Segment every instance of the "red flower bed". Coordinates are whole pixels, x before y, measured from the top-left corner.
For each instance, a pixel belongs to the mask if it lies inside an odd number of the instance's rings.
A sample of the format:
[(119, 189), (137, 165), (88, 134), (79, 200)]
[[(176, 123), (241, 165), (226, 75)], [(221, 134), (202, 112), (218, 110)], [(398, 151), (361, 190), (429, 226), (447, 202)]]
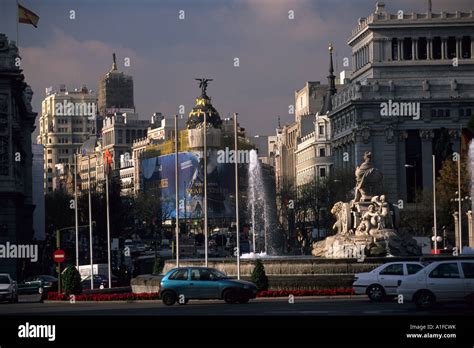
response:
[[(352, 288), (339, 288), (337, 289), (307, 290), (274, 290), (260, 291), (257, 295), (257, 297), (288, 297), (289, 295), (300, 296), (324, 296), (347, 295), (351, 295), (356, 294)], [(127, 293), (123, 294), (91, 294), (75, 295), (75, 301), (124, 301), (147, 300), (156, 300), (160, 299), (159, 293), (141, 293), (137, 294), (131, 293)], [(56, 292), (49, 292), (48, 295), (47, 300), (54, 301), (69, 301), (70, 299), (63, 294), (59, 294)]]
[[(158, 293), (141, 293), (137, 294), (133, 293), (126, 293), (124, 294), (89, 294), (75, 295), (75, 300), (78, 301), (122, 301), (145, 300), (156, 300), (160, 298)], [(47, 300), (58, 301), (68, 301), (71, 299), (63, 294), (59, 294), (56, 292), (49, 292)]]
[(289, 295), (300, 296), (324, 296), (347, 295), (351, 295), (355, 294), (354, 289), (350, 288), (340, 288), (336, 289), (332, 289), (310, 290), (274, 290), (260, 291), (257, 295), (257, 297), (288, 297)]

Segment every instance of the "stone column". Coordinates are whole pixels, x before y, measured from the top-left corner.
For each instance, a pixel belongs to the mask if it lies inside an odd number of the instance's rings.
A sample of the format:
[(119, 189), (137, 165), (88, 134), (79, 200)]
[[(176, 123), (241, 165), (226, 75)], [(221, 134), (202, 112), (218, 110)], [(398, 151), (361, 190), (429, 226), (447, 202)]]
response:
[(443, 60), (447, 59), (447, 42), (446, 38), (442, 38), (441, 41), (441, 59)]
[(459, 220), (458, 213), (457, 211), (452, 214), (454, 219), (454, 229), (455, 241), (455, 245), (459, 253), (460, 248), (459, 247)]
[(416, 50), (417, 46), (417, 41), (416, 39), (412, 39), (412, 60), (416, 60), (417, 58), (417, 54)]
[(422, 149), (422, 170), (423, 190), (432, 191), (433, 180), (432, 169), (432, 140), (435, 133), (431, 130), (420, 130), (420, 134)]
[(432, 38), (427, 38), (427, 60), (431, 60), (433, 59), (432, 56), (433, 58), (432, 49)]
[(403, 60), (402, 54), (403, 52), (403, 41), (402, 39), (398, 39), (398, 59), (399, 61)]
[(469, 37), (471, 38), (471, 59), (474, 59), (474, 36)]
[(461, 39), (460, 38), (456, 38), (456, 57), (459, 59), (463, 58), (462, 57), (461, 51), (462, 51), (461, 43)]
[(461, 147), (461, 133), (459, 129), (450, 129), (449, 132), (450, 137), (453, 141), (453, 152), (455, 152), (460, 153)]
[(405, 204), (407, 201), (407, 191), (406, 182), (407, 172), (407, 168), (405, 168), (406, 160), (406, 139), (409, 134), (405, 131), (400, 131), (398, 135), (398, 173), (399, 171), (398, 180), (398, 189), (399, 197)]
[(352, 68), (354, 72), (356, 69), (356, 56), (354, 53), (352, 56)]
[(468, 219), (468, 245), (470, 248), (474, 248), (474, 239), (473, 226), (472, 215), (472, 211), (470, 210), (468, 210), (466, 214)]

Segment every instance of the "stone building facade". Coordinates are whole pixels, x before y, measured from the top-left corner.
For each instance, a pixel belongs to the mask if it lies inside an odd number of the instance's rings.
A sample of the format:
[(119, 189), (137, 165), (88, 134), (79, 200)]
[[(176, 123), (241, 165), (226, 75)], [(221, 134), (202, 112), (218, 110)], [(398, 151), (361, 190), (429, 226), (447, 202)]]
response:
[[(4, 35), (0, 33), (0, 244), (10, 243), (15, 244), (31, 244), (33, 237), (33, 213), (35, 208), (32, 197), (32, 152), (31, 135), (35, 128), (35, 119), (37, 115), (32, 109), (31, 102), (33, 93), (30, 87), (25, 83), (22, 71), (16, 64), (16, 60), (19, 56), (18, 47)], [(0, 260), (0, 273), (4, 272), (9, 273), (15, 279), (30, 261), (26, 259), (16, 259), (9, 258)]]
[(110, 71), (100, 78), (99, 82), (98, 97), (98, 104), (99, 114), (103, 117), (110, 115), (112, 115), (120, 109), (129, 109), (134, 110), (134, 95), (133, 78), (130, 76), (118, 71), (115, 54), (114, 52), (113, 57), (113, 62)]
[(95, 93), (84, 86), (81, 89), (67, 90), (63, 84), (58, 92), (47, 89), (47, 94), (45, 98), (42, 102), (42, 112), (39, 122), (39, 134), (37, 138), (37, 143), (44, 145), (44, 193), (52, 192), (58, 185), (53, 185), (55, 181), (61, 180), (57, 175), (56, 166), (61, 163), (66, 169), (73, 168), (74, 160), (74, 155), (80, 147), (90, 136), (94, 131), (95, 117), (97, 113), (97, 97)]
[[(379, 2), (374, 13), (367, 18), (360, 19), (348, 42), (352, 49), (353, 72), (350, 84), (332, 96), (332, 111), (328, 114), (331, 123), (333, 155), (335, 168), (352, 169), (361, 162), (365, 151), (371, 151), (374, 163), (384, 174), (384, 189), (388, 199), (395, 202), (401, 199), (409, 202), (414, 200), (415, 183), (418, 190), (431, 190), (433, 181), (432, 170), (432, 154), (437, 156), (437, 170), (443, 158), (437, 143), (443, 138), (448, 138), (447, 147), (459, 153), (462, 128), (466, 126), (474, 111), (474, 17), (473, 12), (405, 14), (390, 15), (386, 11), (383, 3)], [(414, 174), (409, 174), (405, 164), (414, 166)]]

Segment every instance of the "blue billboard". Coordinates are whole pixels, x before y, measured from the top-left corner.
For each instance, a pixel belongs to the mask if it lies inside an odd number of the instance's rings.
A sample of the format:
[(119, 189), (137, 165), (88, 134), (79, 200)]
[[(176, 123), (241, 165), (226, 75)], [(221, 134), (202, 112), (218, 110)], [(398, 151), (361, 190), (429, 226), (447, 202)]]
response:
[[(204, 215), (204, 160), (199, 152), (180, 152), (178, 156), (178, 176), (179, 218), (201, 219)], [(235, 219), (235, 172), (234, 165), (230, 163), (217, 163), (217, 152), (211, 151), (207, 159), (207, 202), (209, 219)], [(175, 209), (175, 153), (142, 160), (141, 165), (142, 182), (144, 191), (152, 190), (158, 193), (163, 204), (163, 208), (170, 212), (170, 216), (174, 218), (176, 214)]]

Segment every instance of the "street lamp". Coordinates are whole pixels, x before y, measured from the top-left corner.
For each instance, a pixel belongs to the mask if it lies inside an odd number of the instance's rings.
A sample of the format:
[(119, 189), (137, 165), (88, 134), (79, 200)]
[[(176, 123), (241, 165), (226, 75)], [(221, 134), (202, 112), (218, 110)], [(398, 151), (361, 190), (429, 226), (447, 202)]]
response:
[(418, 232), (418, 223), (417, 204), (417, 184), (416, 161), (413, 161), (415, 162), (411, 165), (412, 164), (405, 164), (404, 166), (406, 169), (411, 168), (413, 168), (414, 178), (414, 196), (415, 210), (415, 214), (416, 220), (415, 218), (416, 229)]

